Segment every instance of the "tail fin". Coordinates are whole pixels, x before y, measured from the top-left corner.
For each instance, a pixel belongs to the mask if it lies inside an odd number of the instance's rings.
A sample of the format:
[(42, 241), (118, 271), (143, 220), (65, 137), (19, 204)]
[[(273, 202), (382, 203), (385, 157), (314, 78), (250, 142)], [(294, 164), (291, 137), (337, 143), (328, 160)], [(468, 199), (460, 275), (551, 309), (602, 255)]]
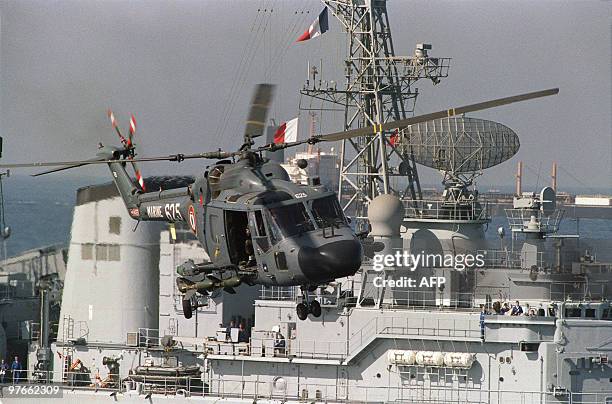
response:
[[(108, 164), (115, 184), (128, 210), (138, 208), (140, 204), (139, 202), (138, 195), (141, 191), (128, 174), (125, 168), (125, 163), (113, 162)], [(110, 160), (115, 158), (114, 152), (117, 150), (109, 147), (104, 147), (97, 155), (102, 158)]]

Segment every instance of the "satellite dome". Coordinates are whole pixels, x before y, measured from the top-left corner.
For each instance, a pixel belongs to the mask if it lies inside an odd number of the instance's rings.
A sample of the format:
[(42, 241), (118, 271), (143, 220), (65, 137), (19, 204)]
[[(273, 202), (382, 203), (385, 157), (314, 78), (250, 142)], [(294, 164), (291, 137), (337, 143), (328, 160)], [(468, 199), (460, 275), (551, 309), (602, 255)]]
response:
[(389, 194), (383, 194), (385, 195), (380, 195), (370, 202), (368, 209), (368, 216), (372, 229), (370, 234), (373, 236), (381, 236), (383, 237), (398, 236), (402, 220), (404, 216), (404, 208), (399, 198), (396, 196)]

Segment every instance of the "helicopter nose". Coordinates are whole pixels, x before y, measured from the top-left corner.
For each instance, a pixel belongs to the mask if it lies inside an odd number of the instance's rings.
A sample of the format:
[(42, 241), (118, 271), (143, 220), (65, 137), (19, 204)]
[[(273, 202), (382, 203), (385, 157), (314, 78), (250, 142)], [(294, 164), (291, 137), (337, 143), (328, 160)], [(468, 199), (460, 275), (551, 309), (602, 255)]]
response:
[(316, 282), (322, 282), (354, 274), (360, 268), (362, 257), (362, 247), (360, 242), (355, 239), (332, 242), (318, 247), (301, 247), (298, 254), (298, 262), (303, 273), (310, 280)]

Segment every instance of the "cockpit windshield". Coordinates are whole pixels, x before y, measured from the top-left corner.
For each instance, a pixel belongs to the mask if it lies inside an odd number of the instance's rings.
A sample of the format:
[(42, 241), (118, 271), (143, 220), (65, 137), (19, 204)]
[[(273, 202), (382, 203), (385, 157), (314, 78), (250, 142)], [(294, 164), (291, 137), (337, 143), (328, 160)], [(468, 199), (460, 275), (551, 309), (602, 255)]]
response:
[(276, 226), (283, 237), (289, 237), (309, 231), (314, 230), (314, 226), (309, 217), (303, 203), (295, 203), (293, 204), (269, 209), (269, 212)]
[(343, 224), (347, 224), (341, 208), (335, 195), (331, 195), (323, 198), (312, 200), (312, 212), (318, 226), (322, 228), (332, 225)]

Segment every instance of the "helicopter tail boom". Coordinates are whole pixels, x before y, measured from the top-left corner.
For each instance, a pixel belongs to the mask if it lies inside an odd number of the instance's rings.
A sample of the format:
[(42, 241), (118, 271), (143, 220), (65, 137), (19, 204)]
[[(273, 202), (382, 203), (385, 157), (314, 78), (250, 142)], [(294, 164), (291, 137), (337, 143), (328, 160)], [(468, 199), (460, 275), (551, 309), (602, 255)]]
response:
[(189, 217), (189, 205), (191, 205), (191, 199), (186, 188), (180, 189), (163, 190), (145, 193), (135, 184), (134, 180), (130, 177), (125, 168), (125, 163), (116, 162), (107, 163), (111, 171), (112, 177), (115, 184), (131, 217), (138, 220), (176, 222), (187, 222)]

